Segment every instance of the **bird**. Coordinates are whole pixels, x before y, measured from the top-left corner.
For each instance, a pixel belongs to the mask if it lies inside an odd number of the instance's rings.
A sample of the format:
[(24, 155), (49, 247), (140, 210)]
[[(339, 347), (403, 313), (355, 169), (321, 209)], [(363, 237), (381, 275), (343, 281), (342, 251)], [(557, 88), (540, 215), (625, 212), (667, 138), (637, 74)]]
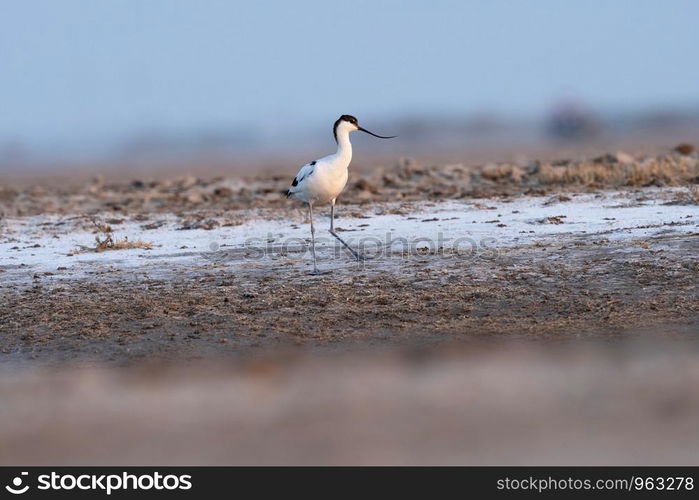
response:
[(313, 269), (312, 274), (321, 274), (317, 268), (315, 248), (315, 229), (313, 221), (313, 209), (315, 205), (330, 203), (331, 207), (329, 232), (334, 237), (359, 261), (364, 259), (363, 255), (354, 249), (335, 232), (334, 223), (334, 210), (337, 198), (346, 185), (348, 177), (348, 168), (352, 159), (352, 146), (350, 140), (350, 133), (360, 131), (382, 139), (391, 139), (398, 136), (384, 136), (378, 135), (360, 126), (355, 116), (342, 114), (335, 122), (333, 126), (333, 132), (337, 146), (337, 152), (306, 164), (300, 169), (286, 193), (287, 198), (302, 200), (308, 205), (311, 234), (311, 250), (313, 262)]

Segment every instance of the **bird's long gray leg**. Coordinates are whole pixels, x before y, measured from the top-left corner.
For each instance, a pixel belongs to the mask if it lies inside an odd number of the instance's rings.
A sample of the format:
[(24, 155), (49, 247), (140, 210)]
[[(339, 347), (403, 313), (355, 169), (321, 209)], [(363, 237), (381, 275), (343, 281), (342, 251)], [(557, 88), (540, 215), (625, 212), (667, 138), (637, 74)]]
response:
[(330, 228), (329, 233), (333, 236), (344, 246), (352, 253), (356, 260), (360, 261), (365, 259), (364, 255), (359, 252), (355, 250), (347, 243), (335, 232), (334, 227), (334, 213), (335, 201), (334, 198), (331, 202), (331, 209)]
[(313, 214), (312, 203), (309, 203), (309, 211), (311, 230), (312, 239), (311, 250), (313, 261), (313, 274), (319, 274), (316, 263), (315, 242), (315, 232), (313, 220)]
[(330, 227), (330, 231), (333, 232), (334, 232), (334, 214), (335, 200), (332, 200), (331, 205), (331, 210)]

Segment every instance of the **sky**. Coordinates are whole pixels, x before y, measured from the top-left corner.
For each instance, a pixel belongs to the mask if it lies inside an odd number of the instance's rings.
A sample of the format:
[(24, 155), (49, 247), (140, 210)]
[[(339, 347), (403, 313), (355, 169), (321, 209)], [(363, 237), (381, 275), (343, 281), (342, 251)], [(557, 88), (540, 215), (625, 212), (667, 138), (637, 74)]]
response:
[(15, 141), (30, 145), (116, 140), (147, 132), (185, 133), (222, 128), (252, 127), (277, 133), (332, 122), (341, 112), (381, 120), (424, 113), (455, 115), (492, 112), (507, 116), (543, 113), (558, 99), (575, 97), (598, 109), (624, 110), (699, 104), (698, 28), (699, 2), (689, 0), (627, 1), (576, 0), (446, 1), (267, 1), (245, 2), (206, 0), (0, 0), (0, 142)]

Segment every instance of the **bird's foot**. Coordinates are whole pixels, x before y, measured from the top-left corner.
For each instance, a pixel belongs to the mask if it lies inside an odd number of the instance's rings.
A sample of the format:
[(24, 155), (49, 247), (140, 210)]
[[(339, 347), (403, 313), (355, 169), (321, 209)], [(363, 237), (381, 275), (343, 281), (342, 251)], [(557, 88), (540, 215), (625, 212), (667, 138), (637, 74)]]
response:
[(352, 250), (352, 253), (355, 258), (358, 262), (361, 262), (367, 260), (369, 259), (363, 254), (354, 250)]
[(365, 256), (361, 253), (357, 251), (353, 248), (346, 242), (335, 232), (334, 228), (331, 228), (329, 231), (331, 235), (337, 239), (354, 257), (358, 261), (362, 261), (367, 260)]
[(308, 274), (315, 276), (316, 276), (328, 274), (331, 272), (327, 270), (326, 271), (322, 271), (316, 268)]

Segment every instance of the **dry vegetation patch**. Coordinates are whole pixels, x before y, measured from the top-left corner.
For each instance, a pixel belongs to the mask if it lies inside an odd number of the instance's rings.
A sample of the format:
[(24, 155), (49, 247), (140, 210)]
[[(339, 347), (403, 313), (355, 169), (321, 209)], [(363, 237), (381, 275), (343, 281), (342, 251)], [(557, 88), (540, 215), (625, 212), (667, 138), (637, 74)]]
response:
[(111, 250), (140, 249), (150, 250), (154, 245), (150, 242), (143, 241), (139, 239), (135, 240), (129, 240), (127, 235), (120, 239), (115, 235), (110, 225), (99, 222), (95, 219), (90, 219), (97, 231), (95, 238), (96, 245), (93, 247), (83, 246), (79, 246), (79, 252), (101, 252)]

